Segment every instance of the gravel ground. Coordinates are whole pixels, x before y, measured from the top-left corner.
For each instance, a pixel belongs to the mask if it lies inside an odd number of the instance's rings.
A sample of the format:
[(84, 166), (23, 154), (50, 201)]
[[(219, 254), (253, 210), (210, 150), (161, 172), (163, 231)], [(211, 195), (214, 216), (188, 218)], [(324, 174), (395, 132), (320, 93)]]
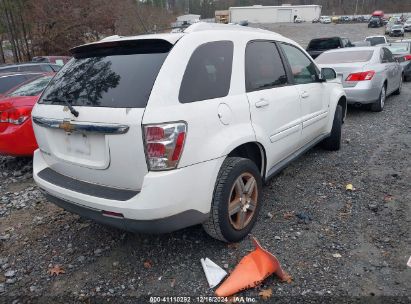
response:
[[(411, 220), (410, 190), (411, 178), (411, 144), (410, 119), (411, 83), (406, 83), (401, 95), (389, 97), (384, 112), (373, 113), (363, 109), (350, 108), (343, 130), (344, 145), (339, 152), (327, 152), (316, 147), (287, 168), (264, 188), (262, 213), (253, 233), (262, 245), (278, 257), (284, 268), (294, 278), (291, 284), (282, 283), (273, 275), (259, 287), (239, 294), (263, 301), (258, 294), (262, 289), (271, 289), (276, 303), (352, 302), (365, 303), (411, 303), (411, 268), (407, 268), (406, 263), (411, 254), (410, 226)], [(233, 269), (240, 259), (252, 249), (251, 243), (248, 239), (232, 246), (210, 239), (200, 227), (194, 227), (170, 234), (157, 236), (130, 234), (83, 219), (46, 202), (33, 182), (31, 172), (31, 159), (0, 158), (0, 303), (64, 303), (103, 302), (146, 303), (149, 296), (213, 296), (213, 291), (208, 288), (200, 263), (200, 258), (207, 257), (229, 270)], [(53, 277), (48, 271), (57, 264), (65, 272)], [(355, 191), (345, 191), (347, 183), (353, 184)]]
[[(384, 35), (384, 27), (378, 28), (368, 28), (367, 23), (339, 24), (315, 24), (308, 22), (297, 24), (284, 23), (266, 24), (253, 24), (250, 26), (262, 28), (276, 32), (296, 41), (302, 46), (306, 48), (310, 40), (314, 38), (338, 36), (349, 38), (352, 42), (364, 40), (366, 36), (380, 35)], [(402, 39), (399, 37), (386, 37), (391, 41)], [(407, 32), (405, 38), (411, 38), (411, 32)]]

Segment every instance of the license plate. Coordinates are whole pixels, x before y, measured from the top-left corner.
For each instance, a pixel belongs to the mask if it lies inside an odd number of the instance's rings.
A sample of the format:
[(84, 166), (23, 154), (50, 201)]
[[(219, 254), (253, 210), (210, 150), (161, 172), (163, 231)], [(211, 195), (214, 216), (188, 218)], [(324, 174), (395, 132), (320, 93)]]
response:
[(72, 133), (70, 134), (66, 134), (66, 146), (67, 152), (71, 154), (90, 155), (90, 143), (86, 135), (84, 134), (76, 133)]

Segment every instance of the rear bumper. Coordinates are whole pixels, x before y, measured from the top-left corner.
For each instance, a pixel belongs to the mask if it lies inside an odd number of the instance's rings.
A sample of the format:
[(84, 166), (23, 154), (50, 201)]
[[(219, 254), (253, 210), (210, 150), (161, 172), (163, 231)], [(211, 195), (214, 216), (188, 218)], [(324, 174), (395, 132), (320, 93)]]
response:
[[(113, 194), (108, 192), (96, 193), (85, 191), (81, 181), (68, 177), (64, 184), (53, 180), (42, 178), (41, 172), (47, 169), (52, 170), (44, 160), (41, 152), (37, 150), (34, 154), (33, 167), (33, 179), (52, 202), (66, 209), (105, 224), (112, 225), (122, 229), (138, 232), (169, 232), (193, 225), (201, 223), (207, 220), (211, 205), (213, 191), (218, 172), (224, 159), (224, 157), (175, 170), (159, 172), (150, 172), (145, 175), (141, 190), (132, 197), (123, 199), (107, 196)], [(114, 218), (103, 215), (103, 211), (121, 213), (125, 218)], [(72, 183), (78, 185), (73, 187)], [(98, 187), (94, 188), (98, 192)]]
[(372, 83), (367, 83), (363, 82), (365, 83), (359, 83), (354, 87), (344, 87), (344, 90), (346, 94), (347, 98), (347, 102), (350, 104), (360, 103), (363, 104), (369, 104), (375, 102), (379, 98), (381, 90), (381, 88), (377, 86), (372, 86)]
[(51, 195), (44, 191), (43, 193), (48, 200), (58, 206), (70, 212), (78, 214), (83, 217), (91, 219), (99, 223), (132, 232), (145, 233), (165, 233), (174, 231), (204, 222), (208, 218), (208, 214), (204, 214), (195, 210), (188, 210), (178, 214), (165, 218), (153, 220), (137, 220), (108, 216), (104, 215), (101, 210), (79, 205), (75, 203), (66, 201)]

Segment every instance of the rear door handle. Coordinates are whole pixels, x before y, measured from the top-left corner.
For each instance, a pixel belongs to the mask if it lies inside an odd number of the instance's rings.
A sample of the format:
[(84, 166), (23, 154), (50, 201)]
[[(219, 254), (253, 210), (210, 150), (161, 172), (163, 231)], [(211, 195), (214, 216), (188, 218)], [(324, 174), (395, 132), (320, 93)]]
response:
[(304, 99), (309, 97), (309, 93), (305, 91), (303, 92), (302, 92), (300, 96), (302, 97), (300, 98), (304, 98)]
[(261, 98), (263, 99), (261, 99), (255, 103), (255, 105), (257, 108), (261, 108), (265, 107), (269, 105), (269, 102), (265, 99)]

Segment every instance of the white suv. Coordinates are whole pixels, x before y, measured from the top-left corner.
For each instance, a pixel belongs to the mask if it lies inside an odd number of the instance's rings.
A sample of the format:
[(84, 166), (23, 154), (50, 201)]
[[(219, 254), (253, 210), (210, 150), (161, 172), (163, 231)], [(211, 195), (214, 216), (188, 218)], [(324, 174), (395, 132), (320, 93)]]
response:
[(32, 112), (35, 133), (39, 147), (34, 156), (34, 179), (50, 201), (66, 209), (102, 223), (137, 232), (162, 233), (201, 223), (210, 235), (221, 240), (231, 242), (240, 240), (249, 233), (257, 218), (262, 199), (262, 184), (309, 148), (322, 141), (327, 149), (336, 150), (340, 148), (341, 128), (346, 110), (346, 100), (342, 86), (332, 69), (320, 70), (307, 53), (293, 41), (273, 32), (236, 26), (198, 23), (179, 33), (107, 38), (102, 41), (77, 47), (72, 50), (73, 58), (53, 79)]

